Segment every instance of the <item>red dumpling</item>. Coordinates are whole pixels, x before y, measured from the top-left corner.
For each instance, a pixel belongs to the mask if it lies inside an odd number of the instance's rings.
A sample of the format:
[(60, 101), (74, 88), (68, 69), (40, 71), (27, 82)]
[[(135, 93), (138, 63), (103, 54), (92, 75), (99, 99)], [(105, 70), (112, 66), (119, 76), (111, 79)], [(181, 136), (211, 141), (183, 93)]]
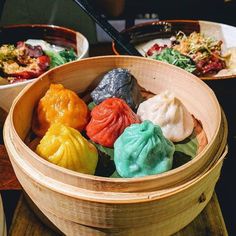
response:
[(86, 129), (88, 137), (95, 142), (107, 147), (112, 147), (117, 138), (123, 133), (124, 129), (134, 123), (141, 123), (138, 117), (125, 102), (124, 100), (117, 98), (108, 98), (94, 108), (91, 113), (91, 120), (87, 126)]

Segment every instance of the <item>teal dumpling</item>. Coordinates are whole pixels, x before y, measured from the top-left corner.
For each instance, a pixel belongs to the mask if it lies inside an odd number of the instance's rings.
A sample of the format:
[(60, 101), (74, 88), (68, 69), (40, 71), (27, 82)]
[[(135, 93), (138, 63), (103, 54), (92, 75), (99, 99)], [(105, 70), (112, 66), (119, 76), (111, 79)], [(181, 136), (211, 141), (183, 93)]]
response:
[(172, 168), (173, 158), (175, 147), (173, 143), (164, 137), (161, 129), (158, 125), (154, 125), (151, 121), (147, 121), (147, 120), (140, 124), (133, 124), (125, 129), (121, 136), (117, 139), (114, 145), (114, 160), (117, 171), (121, 177), (131, 178), (134, 177), (139, 177), (161, 173), (169, 170)]

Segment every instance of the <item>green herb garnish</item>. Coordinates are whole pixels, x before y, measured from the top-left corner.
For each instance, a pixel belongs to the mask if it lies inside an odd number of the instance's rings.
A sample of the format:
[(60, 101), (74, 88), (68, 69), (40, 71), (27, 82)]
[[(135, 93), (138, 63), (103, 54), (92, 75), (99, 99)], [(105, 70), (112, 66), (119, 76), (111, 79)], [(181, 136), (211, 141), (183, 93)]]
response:
[(96, 148), (97, 148), (99, 156), (98, 163), (96, 169), (95, 175), (106, 177), (108, 177), (112, 175), (116, 170), (115, 164), (113, 158), (114, 160), (114, 149), (105, 147), (101, 145), (91, 141)]
[(196, 67), (194, 62), (188, 57), (180, 53), (176, 50), (170, 48), (166, 48), (162, 50), (160, 54), (156, 55), (155, 59), (161, 61), (166, 62), (173, 65), (177, 66), (191, 73), (196, 70)]

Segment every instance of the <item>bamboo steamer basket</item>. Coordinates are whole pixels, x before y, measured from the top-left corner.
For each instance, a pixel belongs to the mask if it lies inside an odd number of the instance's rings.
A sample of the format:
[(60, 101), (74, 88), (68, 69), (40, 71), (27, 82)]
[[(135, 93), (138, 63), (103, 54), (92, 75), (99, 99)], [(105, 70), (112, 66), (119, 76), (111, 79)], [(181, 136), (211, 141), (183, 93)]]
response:
[[(107, 56), (94, 58), (84, 59), (78, 62), (73, 62), (50, 71), (42, 76), (35, 82), (23, 90), (14, 102), (4, 127), (4, 138), (7, 149), (16, 174), (25, 191), (40, 210), (64, 233), (68, 235), (87, 235), (141, 235), (145, 232), (155, 236), (158, 229), (158, 235), (166, 235), (176, 232), (195, 218), (204, 207), (211, 197), (216, 182), (219, 176), (223, 159), (226, 153), (225, 149), (227, 136), (227, 123), (214, 94), (204, 83), (194, 76), (178, 68), (161, 62), (139, 57), (119, 56)], [(30, 129), (33, 110), (38, 101), (44, 94), (51, 83), (61, 83), (66, 87), (81, 93), (85, 91), (107, 71), (119, 67), (128, 68), (138, 81), (141, 86), (155, 94), (167, 89), (174, 92), (181, 100), (187, 108), (202, 124), (208, 139), (208, 144), (193, 160), (180, 167), (162, 174), (132, 179), (114, 179), (87, 175), (74, 172), (54, 165), (42, 159), (29, 149), (23, 141), (26, 137)], [(204, 200), (199, 204), (202, 195)]]
[[(143, 191), (153, 189), (160, 189), (180, 183), (197, 176), (212, 160), (220, 148), (221, 153), (226, 145), (226, 139), (222, 140), (224, 135), (221, 111), (219, 104), (212, 90), (196, 77), (180, 69), (170, 65), (149, 59), (136, 57), (124, 56), (108, 56), (104, 57), (91, 58), (56, 68), (40, 77), (37, 82), (31, 85), (22, 92), (18, 97), (10, 113), (10, 120), (13, 131), (13, 141), (16, 145), (18, 150), (26, 160), (46, 175), (56, 179), (64, 183), (91, 190), (124, 192), (137, 191)], [(61, 168), (50, 163), (39, 157), (26, 146), (23, 141), (30, 130), (33, 110), (40, 98), (45, 94), (51, 83), (61, 83), (67, 88), (69, 88), (79, 93), (83, 93), (105, 73), (109, 70), (117, 67), (121, 67), (128, 68), (137, 79), (140, 85), (153, 93), (158, 93), (167, 89), (174, 92), (179, 99), (184, 103), (187, 108), (202, 124), (208, 140), (208, 145), (196, 158), (183, 166), (171, 171), (161, 174), (144, 178), (126, 179), (117, 179), (103, 178), (77, 173)]]

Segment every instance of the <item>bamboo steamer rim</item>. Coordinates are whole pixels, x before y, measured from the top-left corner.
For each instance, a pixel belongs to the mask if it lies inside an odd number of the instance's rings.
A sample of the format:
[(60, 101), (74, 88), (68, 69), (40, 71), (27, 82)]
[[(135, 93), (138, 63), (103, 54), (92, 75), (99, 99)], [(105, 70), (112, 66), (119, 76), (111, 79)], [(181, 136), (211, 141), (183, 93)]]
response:
[[(13, 143), (8, 139), (6, 139), (6, 146), (8, 150), (11, 153), (10, 158), (14, 158), (12, 160), (28, 177), (39, 185), (58, 193), (82, 200), (99, 203), (114, 204), (128, 204), (146, 202), (150, 202), (154, 201), (158, 199), (164, 199), (170, 197), (187, 189), (192, 187), (193, 185), (197, 184), (212, 172), (216, 168), (221, 164), (228, 152), (228, 145), (225, 146), (223, 152), (220, 157), (216, 162), (212, 164), (211, 168), (205, 172), (183, 184), (179, 186), (167, 189), (148, 192), (129, 193), (113, 192), (102, 192), (89, 190), (70, 186), (62, 183), (40, 173), (36, 168), (32, 166), (21, 158), (17, 152), (17, 150)], [(4, 134), (8, 133), (10, 126), (10, 121), (9, 116), (5, 123), (4, 130)]]
[[(122, 56), (112, 55), (110, 56), (100, 56), (88, 58), (81, 59), (79, 62), (81, 64), (86, 64), (92, 61), (101, 60), (99, 61), (110, 59), (124, 59), (131, 60), (133, 59), (141, 61), (148, 61), (155, 64), (161, 64), (166, 67), (171, 67), (184, 73), (188, 74), (188, 79), (200, 84), (204, 88), (206, 92), (212, 100), (215, 105), (214, 109), (215, 109), (217, 114), (218, 120), (217, 127), (214, 134), (211, 139), (206, 146), (194, 159), (179, 167), (160, 174), (134, 178), (112, 178), (96, 176), (81, 173), (69, 170), (51, 163), (45, 160), (39, 156), (28, 147), (21, 139), (15, 130), (13, 118), (14, 114), (14, 109), (17, 104), (21, 99), (22, 96), (29, 91), (31, 87), (35, 86), (44, 76), (51, 73), (61, 67), (66, 65), (60, 66), (45, 73), (33, 82), (23, 89), (14, 101), (9, 113), (9, 120), (12, 132), (14, 137), (22, 148), (26, 149), (29, 154), (38, 161), (45, 165), (58, 171), (73, 176), (80, 178), (117, 184), (122, 183), (135, 183), (158, 179), (156, 177), (164, 178), (169, 175), (183, 171), (183, 170), (199, 160), (203, 156), (208, 152), (208, 148), (213, 144), (216, 138), (221, 126), (222, 118), (220, 106), (216, 97), (213, 91), (202, 81), (197, 77), (179, 68), (161, 61), (156, 61), (152, 59), (134, 56)], [(78, 62), (69, 62), (66, 66), (73, 64)], [(223, 145), (226, 146), (226, 141), (224, 141)]]

